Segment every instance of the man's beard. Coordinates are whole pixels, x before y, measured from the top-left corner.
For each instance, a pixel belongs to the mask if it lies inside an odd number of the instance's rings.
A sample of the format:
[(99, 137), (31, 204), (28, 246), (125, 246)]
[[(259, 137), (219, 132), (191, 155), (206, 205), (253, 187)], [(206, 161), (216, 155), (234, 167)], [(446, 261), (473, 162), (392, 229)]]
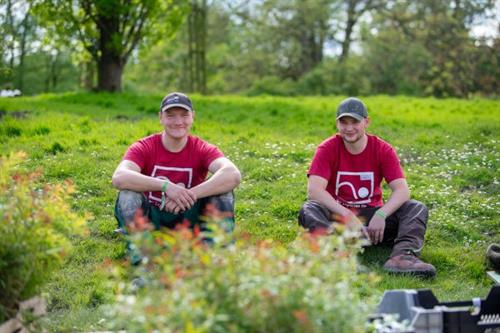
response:
[(347, 135), (342, 135), (342, 138), (345, 143), (353, 144), (359, 141), (363, 138), (363, 135), (359, 134), (358, 134), (353, 138), (355, 139), (347, 139)]

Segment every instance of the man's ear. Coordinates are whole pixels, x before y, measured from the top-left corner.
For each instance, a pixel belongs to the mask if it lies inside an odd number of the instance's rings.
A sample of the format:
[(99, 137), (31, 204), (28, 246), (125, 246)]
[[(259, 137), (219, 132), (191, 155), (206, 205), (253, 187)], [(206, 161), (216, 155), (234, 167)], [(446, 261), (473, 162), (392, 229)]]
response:
[(368, 116), (366, 119), (365, 117), (366, 123), (366, 127), (368, 127), (370, 125), (371, 121), (371, 120)]
[(193, 120), (195, 117), (195, 112), (193, 109), (192, 114)]

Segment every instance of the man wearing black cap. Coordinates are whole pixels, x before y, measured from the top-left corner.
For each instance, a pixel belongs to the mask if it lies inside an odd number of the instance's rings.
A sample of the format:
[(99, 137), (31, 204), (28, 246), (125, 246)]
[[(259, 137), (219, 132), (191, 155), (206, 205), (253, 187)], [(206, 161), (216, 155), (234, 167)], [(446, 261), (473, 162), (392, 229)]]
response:
[[(338, 107), (336, 117), (337, 134), (323, 141), (317, 148), (308, 172), (308, 200), (302, 207), (299, 214), (299, 224), (312, 231), (319, 229), (330, 230), (335, 222), (345, 223), (349, 226), (359, 225), (361, 219), (368, 224), (363, 229), (373, 244), (389, 244), (393, 246), (392, 253), (383, 268), (392, 273), (407, 273), (425, 276), (435, 276), (436, 270), (432, 265), (423, 262), (418, 257), (423, 245), (428, 215), (426, 206), (415, 200), (411, 200), (408, 186), (395, 151), (389, 144), (377, 137), (366, 133), (366, 129), (370, 122), (366, 107), (363, 102), (356, 98), (346, 98)], [(391, 190), (390, 198), (383, 203), (381, 183), (384, 178)]]
[[(165, 96), (160, 105), (159, 120), (163, 128), (162, 132), (151, 135), (136, 142), (129, 147), (113, 175), (112, 182), (115, 187), (120, 190), (115, 207), (115, 216), (118, 221), (119, 227), (123, 228), (141, 213), (149, 218), (156, 228), (164, 227), (173, 228), (180, 223), (188, 223), (192, 227), (200, 223), (199, 218), (209, 203), (219, 211), (224, 219), (223, 227), (227, 230), (232, 230), (234, 225), (234, 199), (231, 191), (239, 184), (241, 176), (236, 166), (216, 147), (195, 136), (190, 135), (190, 130), (194, 120), (195, 113), (190, 99), (182, 93), (174, 92)], [(211, 177), (206, 179), (208, 172), (212, 173)]]

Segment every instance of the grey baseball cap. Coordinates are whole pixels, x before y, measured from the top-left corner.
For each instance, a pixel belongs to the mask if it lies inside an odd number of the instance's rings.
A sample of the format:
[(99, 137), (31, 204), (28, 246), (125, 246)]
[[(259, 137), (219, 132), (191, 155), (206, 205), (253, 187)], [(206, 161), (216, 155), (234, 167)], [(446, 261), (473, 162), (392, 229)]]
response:
[(345, 116), (348, 116), (357, 119), (359, 122), (363, 119), (368, 117), (367, 108), (365, 104), (359, 99), (353, 97), (349, 97), (341, 102), (337, 109), (336, 118), (337, 120)]
[(193, 111), (193, 108), (192, 103), (188, 96), (182, 93), (176, 92), (172, 92), (165, 96), (162, 101), (160, 107), (160, 109), (162, 112), (174, 107), (179, 107), (183, 108), (188, 111)]

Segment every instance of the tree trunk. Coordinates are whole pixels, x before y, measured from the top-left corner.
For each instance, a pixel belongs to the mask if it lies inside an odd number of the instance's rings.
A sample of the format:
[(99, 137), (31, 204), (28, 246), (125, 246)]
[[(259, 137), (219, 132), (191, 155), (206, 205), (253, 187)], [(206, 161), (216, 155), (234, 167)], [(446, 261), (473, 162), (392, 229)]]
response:
[(51, 74), (49, 70), (48, 70), (51, 66), (51, 58), (50, 54), (48, 54), (44, 57), (46, 58), (46, 64), (45, 66), (46, 70), (45, 72), (46, 74), (44, 82), (44, 92), (47, 93), (50, 91), (50, 76)]
[(206, 0), (202, 0), (200, 4), (197, 0), (192, 0), (191, 5), (191, 12), (188, 18), (188, 60), (187, 60), (189, 76), (189, 90), (195, 92), (206, 93), (206, 41), (207, 19), (207, 4)]
[(50, 73), (51, 81), (52, 91), (55, 91), (56, 88), (58, 83), (58, 64), (59, 52), (57, 52), (51, 59), (51, 69)]
[(100, 56), (97, 61), (98, 75), (98, 82), (97, 89), (101, 91), (118, 92), (122, 90), (122, 76), (125, 63), (122, 53), (122, 45), (116, 42), (116, 37), (119, 33), (119, 25), (120, 19), (118, 14), (103, 13), (99, 18), (99, 31), (100, 35), (99, 44)]
[(122, 88), (122, 76), (124, 67), (121, 62), (119, 58), (108, 54), (102, 54), (98, 64), (98, 85), (97, 87), (99, 91), (119, 92)]
[(189, 82), (188, 83), (188, 90), (193, 93), (194, 89), (194, 83), (195, 79), (194, 74), (195, 69), (194, 68), (194, 30), (195, 32), (194, 23), (194, 11), (196, 10), (195, 3), (192, 3), (191, 12), (188, 17), (188, 55), (187, 59), (188, 73)]
[(94, 87), (94, 83), (95, 69), (93, 61), (89, 61), (82, 64), (82, 85), (85, 90), (90, 91), (95, 88)]
[(22, 29), (23, 29), (20, 42), (19, 66), (18, 83), (18, 89), (22, 92), (24, 89), (24, 62), (26, 54), (26, 50), (27, 38), (29, 30), (31, 29), (29, 20), (30, 10), (28, 9), (24, 18), (21, 25)]
[(200, 11), (199, 24), (198, 26), (199, 30), (199, 37), (198, 41), (199, 47), (198, 57), (199, 83), (199, 90), (202, 94), (206, 94), (206, 42), (207, 20), (207, 0), (202, 0)]
[(15, 49), (15, 43), (16, 33), (14, 25), (14, 19), (12, 11), (12, 2), (13, 1), (9, 0), (7, 2), (6, 15), (5, 13), (6, 18), (7, 28), (11, 38), (10, 42), (8, 46), (10, 54), (9, 65), (9, 67), (11, 71), (11, 76), (12, 78), (14, 69)]
[(350, 49), (351, 37), (353, 30), (357, 20), (357, 15), (355, 11), (356, 1), (348, 1), (347, 18), (345, 33), (344, 39), (342, 43), (342, 51), (339, 60), (340, 63), (344, 62), (347, 58), (349, 54)]

